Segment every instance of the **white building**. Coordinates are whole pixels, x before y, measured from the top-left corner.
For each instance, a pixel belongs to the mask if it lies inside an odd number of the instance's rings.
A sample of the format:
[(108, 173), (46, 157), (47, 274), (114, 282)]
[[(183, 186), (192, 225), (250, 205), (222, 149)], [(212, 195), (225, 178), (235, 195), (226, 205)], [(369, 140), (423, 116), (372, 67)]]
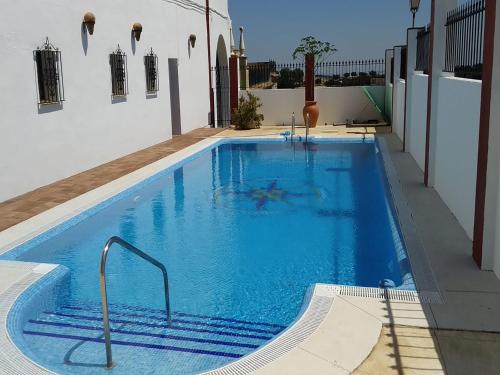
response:
[[(0, 101), (2, 105), (0, 116), (0, 202), (29, 191), (172, 138), (173, 133), (182, 133), (210, 124), (210, 68), (215, 66), (218, 58), (220, 65), (228, 65), (231, 21), (229, 17), (227, 0), (210, 0), (209, 29), (211, 53), (209, 57), (205, 0), (151, 0), (139, 3), (129, 0), (66, 0), (12, 1), (2, 0), (0, 19), (4, 31), (0, 36), (2, 51), (0, 75)], [(34, 51), (42, 47), (47, 40), (61, 52), (61, 85), (64, 90), (64, 101), (48, 105), (39, 103), (40, 99)], [(119, 47), (126, 55), (126, 76), (128, 80), (128, 95), (112, 96), (110, 56)], [(152, 51), (158, 56), (159, 91), (153, 95), (146, 95), (146, 71), (143, 57)], [(96, 19), (93, 36), (82, 22), (87, 11), (93, 13)], [(143, 29), (139, 42), (133, 37), (132, 24), (139, 22)], [(174, 77), (178, 75), (178, 86)], [(211, 82), (215, 87), (215, 76)]]

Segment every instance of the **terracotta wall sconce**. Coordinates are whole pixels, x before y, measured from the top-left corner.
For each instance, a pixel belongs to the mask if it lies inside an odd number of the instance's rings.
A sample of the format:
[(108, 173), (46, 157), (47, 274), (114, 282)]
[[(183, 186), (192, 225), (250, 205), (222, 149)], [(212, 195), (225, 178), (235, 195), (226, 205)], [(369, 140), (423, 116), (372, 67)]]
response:
[(189, 43), (190, 41), (191, 48), (194, 48), (196, 43), (196, 40), (197, 38), (195, 34), (191, 34), (189, 38)]
[(140, 39), (143, 28), (141, 24), (137, 22), (133, 24), (132, 28), (132, 32), (136, 40), (137, 41), (141, 40)]
[(90, 12), (86, 12), (83, 19), (83, 23), (86, 29), (90, 35), (93, 35), (94, 31), (95, 21), (96, 23), (96, 18), (94, 14)]

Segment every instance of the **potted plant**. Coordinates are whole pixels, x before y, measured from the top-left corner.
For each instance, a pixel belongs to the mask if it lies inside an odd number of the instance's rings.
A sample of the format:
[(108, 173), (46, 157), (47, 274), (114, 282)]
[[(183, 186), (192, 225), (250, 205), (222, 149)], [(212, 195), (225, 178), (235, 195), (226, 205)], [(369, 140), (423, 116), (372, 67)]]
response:
[(316, 126), (319, 116), (319, 108), (315, 99), (314, 90), (315, 84), (314, 73), (315, 63), (320, 61), (327, 56), (336, 52), (337, 50), (330, 42), (322, 42), (311, 36), (309, 36), (302, 39), (300, 45), (295, 50), (292, 55), (294, 60), (300, 57), (304, 58), (305, 62), (305, 73), (306, 77), (305, 84), (305, 105), (303, 111), (304, 121), (307, 122), (307, 115), (309, 115), (309, 126), (312, 128)]
[(265, 117), (260, 113), (258, 113), (258, 109), (262, 107), (262, 105), (259, 98), (247, 92), (247, 97), (239, 97), (239, 103), (238, 108), (233, 112), (232, 117), (232, 122), (234, 125), (236, 130), (241, 130), (256, 129), (260, 127)]

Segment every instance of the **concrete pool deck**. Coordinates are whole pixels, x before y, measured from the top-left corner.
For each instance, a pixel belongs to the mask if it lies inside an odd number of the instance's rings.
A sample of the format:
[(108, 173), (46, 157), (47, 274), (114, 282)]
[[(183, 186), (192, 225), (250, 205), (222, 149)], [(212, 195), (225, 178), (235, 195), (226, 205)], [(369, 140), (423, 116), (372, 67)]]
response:
[[(500, 332), (500, 281), (490, 272), (479, 271), (471, 257), (471, 241), (435, 191), (424, 187), (422, 173), (410, 155), (401, 152), (401, 144), (395, 135), (387, 134), (388, 128), (350, 128), (329, 126), (313, 129), (310, 135), (379, 134), (386, 141), (404, 193), (437, 283), (444, 298), (444, 303), (422, 305), (417, 302), (390, 301), (348, 296), (335, 296), (335, 301), (323, 320), (314, 333), (298, 346), (256, 372), (261, 374), (348, 373), (354, 371), (360, 374), (413, 373), (437, 373), (468, 374), (472, 373), (493, 374), (500, 366), (500, 358), (496, 355), (500, 349), (500, 335), (486, 332)], [(23, 266), (16, 262), (0, 262), (0, 298), (10, 292), (13, 284), (23, 283), (30, 274), (40, 271), (28, 263)], [(223, 137), (275, 135), (290, 128), (278, 127), (267, 127), (260, 129), (242, 132), (229, 130), (211, 136), (215, 138)], [(22, 196), (18, 204), (34, 204), (43, 209), (44, 201), (22, 200)], [(122, 176), (135, 170), (123, 168)], [(304, 128), (298, 128), (296, 134), (303, 134)]]

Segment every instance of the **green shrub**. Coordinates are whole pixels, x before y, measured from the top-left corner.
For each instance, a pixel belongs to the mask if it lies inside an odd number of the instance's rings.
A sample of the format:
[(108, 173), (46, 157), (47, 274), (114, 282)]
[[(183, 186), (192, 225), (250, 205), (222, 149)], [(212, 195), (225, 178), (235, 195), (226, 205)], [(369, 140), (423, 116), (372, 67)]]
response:
[(260, 103), (260, 99), (250, 93), (247, 92), (247, 98), (240, 96), (238, 109), (233, 112), (232, 117), (232, 122), (237, 130), (244, 130), (260, 128), (261, 124), (265, 117), (262, 114), (258, 113), (258, 109), (262, 107), (262, 104)]

